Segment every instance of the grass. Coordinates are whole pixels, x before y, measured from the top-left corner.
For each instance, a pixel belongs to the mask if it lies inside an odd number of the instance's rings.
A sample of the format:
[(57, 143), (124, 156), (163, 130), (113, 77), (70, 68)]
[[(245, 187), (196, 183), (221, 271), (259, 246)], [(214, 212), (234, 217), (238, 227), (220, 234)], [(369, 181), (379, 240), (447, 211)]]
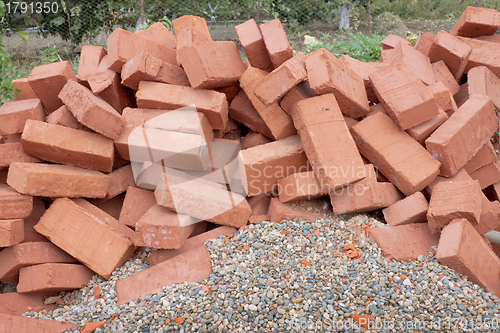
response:
[(386, 37), (373, 34), (369, 36), (365, 36), (360, 33), (347, 33), (348, 40), (343, 41), (335, 40), (331, 43), (324, 43), (319, 41), (315, 38), (310, 36), (305, 36), (305, 53), (312, 52), (320, 48), (324, 48), (339, 58), (343, 54), (344, 54), (364, 62), (377, 62), (379, 61), (382, 48), (380, 42)]

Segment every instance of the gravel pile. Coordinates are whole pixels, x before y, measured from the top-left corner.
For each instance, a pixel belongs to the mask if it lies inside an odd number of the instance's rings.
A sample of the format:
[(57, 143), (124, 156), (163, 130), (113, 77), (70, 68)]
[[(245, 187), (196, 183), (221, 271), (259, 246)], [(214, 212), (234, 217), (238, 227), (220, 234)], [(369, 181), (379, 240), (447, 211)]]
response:
[[(359, 215), (346, 220), (338, 218), (308, 222), (296, 220), (246, 226), (231, 238), (220, 238), (206, 243), (212, 257), (213, 273), (208, 280), (167, 287), (155, 294), (117, 308), (115, 282), (148, 267), (144, 260), (150, 251), (140, 254), (115, 271), (108, 282), (96, 275), (85, 288), (64, 294), (62, 300), (67, 304), (52, 312), (26, 313), (28, 317), (63, 320), (75, 323), (81, 327), (88, 322), (107, 321), (97, 332), (281, 332), (360, 332), (428, 332), (498, 331), (500, 324), (500, 305), (499, 298), (454, 273), (435, 260), (435, 250), (413, 262), (385, 261), (376, 245), (367, 241), (365, 229), (379, 222), (364, 215)], [(364, 315), (371, 315), (374, 321), (369, 321)], [(96, 286), (101, 296), (96, 300)]]

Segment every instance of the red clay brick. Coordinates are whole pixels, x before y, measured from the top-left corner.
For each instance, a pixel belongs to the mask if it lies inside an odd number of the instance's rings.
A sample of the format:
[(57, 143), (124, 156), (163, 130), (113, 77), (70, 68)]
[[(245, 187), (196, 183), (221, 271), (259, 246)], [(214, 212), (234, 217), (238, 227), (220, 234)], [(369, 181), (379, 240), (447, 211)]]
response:
[(117, 220), (119, 219), (121, 211), (125, 197), (125, 193), (123, 193), (109, 200), (107, 200), (101, 203), (101, 202), (95, 204), (98, 208), (105, 212), (112, 217)]
[(222, 226), (202, 233), (193, 237), (188, 238), (182, 247), (178, 249), (162, 250), (158, 250), (151, 253), (146, 260), (149, 265), (153, 266), (165, 261), (171, 259), (184, 253), (192, 250), (204, 245), (205, 241), (212, 239), (216, 239), (222, 235), (228, 237), (232, 237), (236, 233), (237, 229), (227, 226)]
[(296, 86), (286, 93), (282, 99), (279, 103), (280, 107), (287, 113), (287, 115), (291, 117), (291, 114), (293, 107), (298, 101), (315, 96), (307, 82), (301, 82)]
[[(87, 83), (89, 87), (95, 95), (97, 95), (102, 92), (113, 84), (113, 75), (108, 72), (109, 71), (116, 74), (116, 73), (106, 68), (106, 70), (97, 72), (95, 74), (91, 75), (88, 76)], [(104, 61), (107, 61), (107, 57), (106, 55), (106, 60)], [(103, 63), (103, 61), (100, 62)]]
[(307, 71), (309, 84), (312, 90), (316, 95), (320, 95), (328, 93), (333, 93), (343, 114), (352, 118), (357, 118), (366, 114), (369, 110), (368, 100), (364, 83), (362, 78), (356, 74), (346, 65), (325, 49), (319, 49), (307, 55), (305, 62)]
[(497, 155), (491, 141), (488, 141), (464, 166), (464, 170), (470, 174), (475, 171), (487, 165), (496, 161), (497, 159)]
[(472, 53), (472, 47), (467, 44), (456, 37), (442, 30), (436, 35), (436, 36), (429, 51), (429, 58), (432, 63), (443, 60), (454, 77), (459, 80), (464, 72), (467, 72), (466, 66)]
[(8, 185), (0, 184), (0, 220), (9, 219), (23, 219), (27, 217), (31, 214), (33, 207), (33, 198), (30, 196), (21, 194)]
[(382, 182), (380, 183), (373, 180), (363, 180), (357, 183), (334, 191), (330, 193), (331, 202), (334, 213), (337, 214), (363, 213), (381, 209), (387, 207), (404, 198), (400, 191), (392, 184), (387, 182)]
[(448, 68), (443, 60), (439, 60), (441, 61), (433, 62), (432, 67), (433, 71), (436, 81), (441, 82), (448, 88), (453, 95), (457, 93), (460, 89), (460, 86), (455, 78)]
[(45, 123), (40, 121), (28, 120), (25, 127), (22, 137), (22, 145), (25, 152), (31, 155), (51, 162), (71, 165), (93, 170), (105, 172), (111, 172), (114, 160), (114, 148), (112, 140), (99, 134), (82, 131), (62, 126)]
[(169, 175), (164, 174), (161, 183), (155, 191), (155, 195), (158, 205), (168, 208), (182, 214), (186, 214), (190, 216), (218, 224), (232, 226), (238, 228), (246, 224), (251, 213), (251, 209), (244, 197), (237, 193), (233, 192), (228, 192), (226, 188), (219, 184), (201, 180), (187, 181), (184, 179)]
[(478, 95), (474, 95), (462, 106), (442, 125), (425, 141), (427, 150), (437, 159), (441, 162), (441, 169), (440, 174), (447, 177), (452, 176), (470, 160), (498, 129), (498, 123), (495, 113), (493, 103), (489, 97)]
[(122, 305), (127, 302), (141, 298), (145, 295), (159, 292), (163, 287), (171, 285), (175, 283), (196, 282), (209, 277), (212, 272), (212, 266), (209, 252), (205, 246), (199, 246), (192, 250), (183, 253), (179, 255), (117, 282), (116, 287), (118, 300), (118, 304)]
[(0, 247), (9, 247), (18, 244), (22, 242), (24, 238), (24, 223), (23, 219), (12, 219), (10, 220), (0, 220)]
[(31, 213), (28, 217), (24, 219), (24, 232), (25, 236), (22, 243), (33, 242), (44, 242), (48, 241), (47, 238), (40, 234), (34, 230), (34, 226), (45, 212), (46, 211), (44, 202), (38, 197), (33, 198), (33, 209)]
[(437, 82), (431, 86), (432, 92), (438, 106), (442, 111), (446, 112), (447, 115), (450, 116), (459, 109), (458, 108), (451, 92), (442, 82)]
[(426, 215), (428, 207), (428, 203), (424, 195), (420, 192), (417, 192), (399, 201), (382, 210), (385, 219), (388, 225), (395, 226), (419, 222), (427, 222), (427, 217)]
[(0, 251), (0, 281), (7, 283), (17, 283), (19, 269), (23, 267), (46, 263), (77, 263), (77, 260), (50, 242), (31, 242), (27, 243), (22, 243)]
[(57, 309), (57, 304), (44, 304), (43, 294), (39, 293), (24, 294), (20, 294), (16, 292), (10, 293), (0, 294), (0, 313), (5, 314), (16, 316), (20, 316), (27, 312), (32, 311), (32, 310), (38, 312), (43, 310), (50, 311)]
[(141, 52), (123, 65), (121, 75), (121, 84), (137, 91), (140, 81), (151, 81), (160, 82), (184, 86), (190, 86), (189, 80), (185, 72), (182, 68), (163, 61), (144, 52)]
[(402, 192), (406, 195), (410, 195), (423, 189), (432, 182), (439, 173), (440, 163), (416, 141), (403, 131), (386, 115), (380, 112), (366, 118), (351, 128), (351, 132), (360, 152), (390, 181)]
[(274, 68), (266, 48), (261, 32), (254, 19), (251, 19), (234, 27), (250, 64), (252, 66), (263, 70), (269, 72)]
[[(97, 95), (110, 105), (111, 105), (120, 115), (125, 107), (135, 107), (136, 105), (134, 95), (132, 90), (122, 85), (120, 75), (115, 72), (108, 69), (108, 56), (105, 56), (101, 61), (96, 75), (88, 77), (88, 81), (93, 93)], [(103, 80), (104, 81), (98, 85), (98, 91), (94, 88), (95, 84), (94, 83), (99, 80)]]
[(296, 173), (284, 178), (278, 179), (279, 200), (283, 203), (294, 201), (307, 200), (316, 199), (328, 194), (328, 192), (322, 190), (313, 171)]
[(23, 150), (23, 146), (19, 141), (14, 143), (6, 143), (0, 144), (0, 168), (7, 167), (11, 164), (15, 162), (30, 162), (34, 163), (41, 162), (41, 160), (33, 156), (29, 155)]
[(252, 210), (252, 216), (263, 215), (267, 215), (271, 198), (271, 196), (263, 193), (256, 196), (246, 198)]
[(71, 128), (80, 130), (86, 128), (81, 124), (79, 123), (73, 115), (67, 108), (64, 104), (63, 106), (58, 109), (50, 114), (46, 119), (47, 123)]
[(215, 88), (215, 90), (222, 93), (226, 95), (226, 98), (228, 102), (231, 102), (241, 90), (241, 88), (238, 83), (235, 84), (230, 86)]
[(91, 215), (117, 232), (128, 239), (133, 242), (135, 235), (133, 231), (121, 222), (116, 219), (95, 205), (91, 203), (84, 199), (72, 199), (73, 202), (87, 211)]
[(3, 169), (5, 170), (0, 170), (0, 185), (2, 184), (6, 184), (6, 180), (8, 172), (8, 169)]
[(177, 64), (176, 53), (174, 49), (160, 44), (149, 39), (144, 38), (140, 35), (136, 35), (128, 31), (118, 28), (107, 38), (108, 61), (109, 69), (118, 73), (120, 73), (123, 65), (128, 61), (141, 52), (144, 51), (164, 61), (175, 65)]
[(109, 174), (110, 180), (108, 188), (106, 197), (103, 199), (92, 199), (97, 204), (104, 202), (113, 198), (127, 191), (128, 186), (135, 186), (135, 181), (132, 167), (130, 164), (115, 170)]
[[(237, 156), (241, 149), (240, 146), (240, 142), (236, 140), (222, 139), (215, 138), (213, 142), (210, 142), (210, 151), (211, 167), (204, 171), (190, 171), (189, 173), (192, 177), (218, 183), (227, 186), (225, 184), (232, 185), (236, 174), (238, 173), (238, 161)], [(238, 191), (231, 187), (231, 191), (241, 193), (241, 191)]]
[(176, 109), (191, 105), (195, 106), (197, 111), (202, 112), (206, 115), (214, 129), (225, 129), (228, 117), (228, 110), (227, 101), (224, 94), (209, 90), (196, 89), (189, 87), (173, 85), (161, 83), (144, 81), (139, 84), (139, 89), (136, 94), (137, 102), (139, 108), (165, 109)]
[[(210, 165), (210, 156), (208, 148), (208, 144), (204, 136), (194, 134), (151, 128), (138, 127), (130, 134), (128, 142), (131, 160), (137, 162), (152, 161), (158, 163), (163, 163), (168, 167), (186, 170), (205, 171)], [(167, 145), (164, 143), (176, 143)]]
[(420, 52), (426, 56), (429, 56), (429, 52), (436, 36), (430, 32), (426, 32), (420, 36), (419, 37), (416, 43), (415, 48), (416, 50)]
[(491, 98), (494, 104), (498, 108), (500, 108), (500, 80), (491, 70), (484, 66), (478, 66), (480, 67), (475, 67), (469, 70), (467, 77), (468, 78), (467, 82), (468, 82), (469, 95), (480, 94), (485, 95)]
[(388, 57), (387, 62), (394, 65), (399, 64), (405, 65), (412, 70), (415, 74), (423, 83), (427, 85), (431, 85), (436, 82), (432, 68), (429, 58), (416, 50), (408, 43), (398, 43)]
[(493, 9), (468, 6), (457, 21), (451, 30), (450, 33), (455, 36), (474, 37), (489, 35), (494, 35), (500, 26), (500, 12)]
[(184, 15), (172, 21), (172, 25), (174, 29), (177, 40), (177, 50), (181, 49), (185, 46), (189, 45), (197, 41), (208, 41), (212, 40), (210, 34), (207, 24), (204, 18), (202, 17), (190, 15)]
[(471, 178), (479, 181), (481, 189), (484, 189), (489, 186), (499, 181), (500, 181), (500, 161), (496, 159), (496, 161), (480, 168), (470, 174)]
[(77, 328), (77, 325), (72, 323), (62, 322), (50, 320), (38, 319), (26, 317), (18, 316), (14, 316), (7, 314), (0, 314), (0, 332), (5, 333), (30, 333), (34, 332), (39, 333), (59, 333), (64, 331), (70, 328)]
[(72, 81), (76, 82), (77, 78), (70, 65), (66, 60), (61, 62), (58, 62), (35, 67), (32, 70), (29, 75), (29, 81), (30, 85), (35, 92), (42, 103), (46, 113), (49, 114), (63, 105), (63, 102), (58, 98), (58, 94), (68, 81)]
[(491, 230), (494, 230), (500, 227), (500, 220), (494, 208), (493, 202), (490, 202), (488, 198), (482, 192), (482, 206), (481, 215), (479, 223), (475, 228), (478, 233), (482, 235)]
[(265, 136), (259, 133), (254, 131), (251, 131), (245, 135), (241, 140), (241, 150), (246, 149), (271, 142), (272, 140)]
[(449, 267), (459, 273), (467, 276), (470, 281), (479, 285), (487, 291), (491, 291), (500, 296), (500, 260), (481, 236), (477, 233), (466, 219), (455, 219), (443, 229), (437, 250), (436, 258), (440, 263)]
[(289, 43), (284, 30), (281, 23), (279, 19), (275, 19), (260, 25), (261, 33), (268, 53), (272, 63), (275, 68), (279, 67), (282, 63), (289, 59), (293, 57), (293, 51)]
[(289, 207), (282, 203), (276, 198), (272, 198), (270, 202), (269, 209), (269, 213), (270, 221), (279, 223), (284, 220), (291, 220), (296, 218), (306, 220), (310, 220), (319, 219), (321, 218), (311, 212), (298, 210), (293, 210), (295, 209)]
[[(151, 190), (155, 190), (160, 179), (163, 171), (163, 167), (160, 163), (156, 163), (145, 161), (140, 168), (140, 172), (136, 171), (136, 175), (138, 172), (139, 174), (136, 178), (136, 186), (143, 189)], [(133, 165), (139, 162), (132, 162)]]
[(128, 125), (132, 125), (134, 128), (140, 126), (144, 125), (145, 122), (152, 119), (171, 111), (166, 109), (147, 109), (131, 108), (127, 108), (123, 110), (122, 116)]
[(138, 220), (135, 226), (135, 233), (134, 244), (137, 246), (143, 246), (160, 249), (180, 249), (196, 227), (197, 220), (187, 215), (179, 214), (161, 206), (154, 205)]
[(373, 105), (370, 106), (370, 110), (366, 117), (370, 116), (379, 112), (384, 113), (386, 116), (387, 114), (387, 112), (381, 102), (377, 104)]
[[(271, 138), (278, 140), (283, 139), (292, 135), (296, 134), (296, 130), (291, 119), (281, 108), (278, 103), (273, 103), (267, 106), (262, 103), (259, 98), (255, 95), (254, 90), (258, 85), (268, 74), (268, 73), (257, 68), (249, 67), (243, 74), (240, 79), (240, 85), (245, 92), (248, 98), (271, 132)], [(267, 134), (262, 131), (258, 131), (265, 135)]]
[(500, 202), (497, 200), (493, 200), (495, 201), (490, 202), (492, 206), (493, 209), (497, 215), (498, 216), (500, 217)]
[(177, 40), (175, 36), (165, 25), (160, 22), (156, 22), (144, 30), (141, 30), (134, 32), (134, 35), (138, 36), (151, 41), (167, 47), (173, 49), (177, 48)]
[(307, 74), (304, 61), (305, 61), (305, 56), (302, 52), (287, 60), (261, 80), (254, 88), (254, 93), (265, 105), (269, 105), (278, 101), (289, 91), (294, 87), (307, 78)]
[(466, 82), (460, 86), (460, 90), (453, 96), (456, 103), (457, 107), (461, 107), (469, 98), (468, 87), (468, 82)]
[(20, 293), (26, 293), (41, 292), (48, 293), (65, 291), (69, 291), (86, 287), (88, 282), (95, 273), (83, 265), (75, 264), (51, 263), (43, 264), (20, 268), (19, 273), (19, 283), (16, 290)]
[(480, 220), (482, 207), (482, 201), (481, 190), (477, 181), (471, 181), (462, 180), (450, 182), (448, 181), (440, 182), (434, 186), (427, 213), (427, 217), (430, 227), (433, 232), (439, 233), (443, 227), (450, 223), (453, 219), (460, 218), (466, 218), (472, 226), (477, 226)]
[[(134, 247), (130, 241), (83, 208), (69, 199), (58, 199), (52, 204), (36, 226), (35, 230), (49, 238), (53, 243), (80, 261), (95, 272), (108, 279), (115, 268), (119, 267), (131, 257), (134, 251)], [(101, 259), (106, 257), (106, 261)]]
[(3, 142), (1, 143), (8, 143), (21, 142), (21, 139), (22, 133), (15, 133), (17, 134), (3, 135), (2, 137)]
[(427, 138), (442, 124), (449, 118), (447, 113), (440, 110), (438, 115), (431, 119), (426, 121), (423, 123), (410, 128), (406, 131), (408, 134), (422, 145), (424, 145)]
[[(323, 192), (329, 192), (361, 180), (367, 176), (361, 156), (343, 118), (342, 113), (333, 94), (326, 94), (301, 101), (296, 104), (292, 112), (294, 124), (298, 131), (305, 152), (321, 187)], [(320, 118), (322, 123), (317, 123)]]
[(11, 134), (22, 133), (27, 120), (36, 120), (45, 121), (45, 116), (40, 99), (27, 99), (29, 100), (24, 100), (4, 103), (0, 108), (0, 135), (7, 135)]
[(386, 49), (381, 51), (380, 60), (381, 63), (387, 63), (390, 53), (392, 53), (393, 49)]
[(424, 85), (414, 72), (405, 65), (394, 65), (380, 70), (371, 75), (370, 78), (375, 92), (390, 117), (404, 130), (420, 124), (438, 115), (439, 111), (430, 87)]
[(488, 36), (483, 36), (475, 37), (475, 39), (480, 40), (491, 42), (500, 43), (500, 36), (498, 35), (490, 35)]
[(29, 79), (27, 78), (19, 78), (21, 79), (12, 80), (13, 90), (13, 100), (16, 101), (30, 99), (38, 98), (37, 94), (34, 92), (29, 83)]
[(100, 198), (105, 197), (109, 183), (109, 177), (97, 171), (91, 170), (87, 170), (65, 165), (54, 165), (34, 163), (26, 163), (16, 162), (10, 165), (7, 179), (7, 183), (21, 193), (37, 196), (56, 197), (77, 197)]
[(82, 81), (86, 81), (88, 76), (95, 74), (103, 57), (107, 54), (106, 48), (99, 46), (83, 45), (81, 49), (80, 56), (77, 78)]
[(229, 86), (236, 84), (243, 73), (247, 69), (242, 60), (236, 45), (233, 41), (198, 41), (184, 47), (177, 51), (178, 58), (187, 75), (190, 83), (193, 88), (202, 89), (210, 89)]
[(399, 36), (395, 35), (391, 33), (385, 38), (381, 41), (382, 49), (384, 50), (389, 49), (393, 49), (400, 43), (410, 46), (411, 46), (410, 42), (407, 40)]
[(368, 63), (363, 62), (353, 58), (347, 55), (341, 55), (340, 60), (344, 62), (352, 71), (362, 78), (366, 89), (367, 97), (369, 101), (375, 103), (379, 103), (378, 98), (375, 93), (371, 82), (368, 76), (385, 67), (389, 66), (389, 64), (380, 62)]
[(69, 81), (60, 92), (59, 97), (64, 103), (80, 123), (103, 135), (113, 139), (117, 139), (125, 124), (124, 120), (116, 110), (102, 99), (96, 96), (88, 89), (72, 80)]
[(459, 37), (457, 38), (459, 39), (473, 48), (466, 66), (465, 67), (465, 73), (468, 73), (470, 69), (480, 66), (485, 66), (489, 68), (496, 76), (500, 76), (500, 67), (499, 63), (500, 55), (499, 53), (500, 49), (500, 44), (498, 43), (490, 42), (473, 38)]
[(270, 193), (272, 189), (280, 178), (286, 177), (294, 173), (299, 172), (310, 171), (306, 155), (303, 148), (299, 136), (295, 135), (284, 139), (243, 150), (239, 156), (240, 170), (247, 195), (254, 196), (263, 193)]
[(405, 225), (393, 226), (387, 226), (373, 227), (369, 229), (369, 234), (375, 241), (382, 251), (382, 255), (388, 260), (394, 259), (400, 261), (416, 260), (419, 255), (429, 256), (427, 252), (434, 246), (437, 246), (439, 241), (439, 235), (432, 234), (427, 223), (414, 223)]

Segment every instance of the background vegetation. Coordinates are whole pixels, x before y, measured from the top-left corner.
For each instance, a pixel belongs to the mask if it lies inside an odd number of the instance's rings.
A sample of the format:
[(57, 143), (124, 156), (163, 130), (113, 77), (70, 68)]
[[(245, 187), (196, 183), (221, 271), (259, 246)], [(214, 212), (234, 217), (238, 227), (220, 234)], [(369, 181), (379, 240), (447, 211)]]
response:
[[(391, 32), (414, 41), (424, 31), (437, 32), (442, 29), (449, 30), (467, 6), (480, 6), (500, 10), (500, 0), (48, 0), (50, 4), (57, 3), (58, 12), (41, 13), (19, 10), (12, 12), (16, 0), (0, 0), (0, 105), (12, 97), (10, 81), (15, 78), (25, 77), (33, 67), (45, 63), (68, 59), (76, 72), (81, 44), (106, 45), (106, 39), (110, 32), (118, 27), (133, 30), (145, 27), (150, 23), (160, 21), (167, 25), (177, 17), (187, 14), (203, 16), (210, 25), (213, 38), (217, 40), (237, 40), (233, 26), (252, 17), (258, 22), (278, 18), (283, 22), (293, 50), (309, 52), (323, 46), (337, 55), (346, 54), (364, 61), (377, 61), (380, 54), (380, 40)], [(344, 27), (341, 18), (348, 18), (349, 31), (340, 31), (339, 26)], [(45, 0), (20, 0), (28, 5)]]

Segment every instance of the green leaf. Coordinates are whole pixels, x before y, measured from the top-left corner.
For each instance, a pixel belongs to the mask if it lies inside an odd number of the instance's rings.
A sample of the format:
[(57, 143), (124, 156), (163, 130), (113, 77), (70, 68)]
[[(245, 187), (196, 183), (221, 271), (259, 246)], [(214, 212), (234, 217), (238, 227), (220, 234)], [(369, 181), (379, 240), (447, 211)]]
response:
[(37, 14), (36, 17), (37, 21), (40, 22), (43, 20), (43, 16), (41, 14)]
[(50, 21), (50, 23), (56, 26), (60, 26), (65, 23), (65, 21), (63, 17), (61, 16), (59, 16), (55, 18)]
[(27, 34), (24, 32), (20, 30), (17, 30), (17, 33), (23, 40), (24, 41), (26, 42), (29, 38)]
[(5, 14), (5, 5), (3, 1), (0, 1), (0, 17), (3, 17)]

